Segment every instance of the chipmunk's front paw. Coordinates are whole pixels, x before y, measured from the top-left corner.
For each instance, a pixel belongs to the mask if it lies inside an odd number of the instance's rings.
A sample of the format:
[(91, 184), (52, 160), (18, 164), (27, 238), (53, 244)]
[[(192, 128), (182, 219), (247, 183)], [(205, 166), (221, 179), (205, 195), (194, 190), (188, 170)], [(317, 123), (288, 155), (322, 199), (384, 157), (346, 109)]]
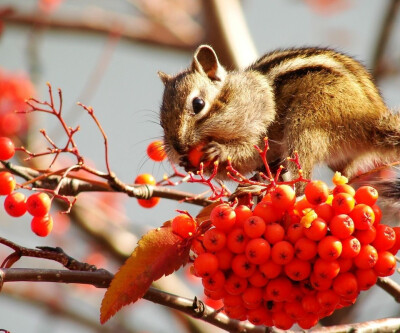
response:
[(223, 145), (214, 141), (212, 141), (204, 146), (202, 149), (203, 155), (201, 159), (201, 161), (205, 164), (209, 164), (215, 161), (217, 161), (221, 162), (226, 160), (227, 158), (223, 148)]

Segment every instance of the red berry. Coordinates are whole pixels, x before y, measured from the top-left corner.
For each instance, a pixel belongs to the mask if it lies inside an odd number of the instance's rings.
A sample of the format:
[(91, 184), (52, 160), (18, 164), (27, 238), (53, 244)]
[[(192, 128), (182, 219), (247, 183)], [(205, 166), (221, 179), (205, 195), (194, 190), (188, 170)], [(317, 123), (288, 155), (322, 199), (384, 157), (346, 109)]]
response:
[(269, 279), (273, 279), (277, 277), (281, 274), (282, 270), (282, 265), (280, 265), (269, 259), (264, 263), (259, 266), (259, 269), (262, 274)]
[(195, 231), (196, 227), (196, 223), (194, 219), (189, 216), (185, 214), (181, 214), (181, 215), (176, 216), (173, 218), (171, 223), (172, 231), (183, 238), (187, 238), (191, 236), (192, 236)]
[(212, 210), (210, 215), (210, 219), (213, 225), (218, 229), (224, 232), (228, 232), (229, 231), (233, 228), (235, 224), (236, 216), (235, 212), (233, 208), (227, 204), (222, 204), (217, 206)]
[(362, 245), (359, 254), (354, 258), (354, 262), (355, 266), (361, 269), (366, 269), (374, 267), (378, 259), (378, 254), (376, 249), (371, 245), (367, 244), (368, 245)]
[(348, 215), (344, 214), (338, 214), (340, 215), (335, 215), (332, 219), (329, 224), (329, 228), (331, 232), (332, 235), (338, 237), (339, 239), (343, 239), (348, 237), (353, 233), (355, 228), (353, 220)]
[(167, 156), (164, 149), (164, 145), (163, 141), (158, 140), (150, 143), (147, 148), (147, 154), (151, 160), (152, 159), (154, 161), (159, 162), (163, 161)]
[(330, 279), (330, 280), (334, 278), (338, 275), (340, 270), (340, 266), (338, 262), (335, 260), (329, 261), (318, 258), (314, 263), (313, 270), (317, 277), (325, 279)]
[(358, 204), (363, 203), (361, 204), (365, 204), (369, 206), (373, 206), (376, 202), (378, 198), (378, 191), (374, 188), (371, 186), (360, 186), (362, 187), (358, 188), (354, 196), (355, 199)]
[(138, 204), (141, 206), (145, 208), (151, 208), (155, 206), (159, 203), (160, 199), (159, 197), (152, 197), (149, 199), (137, 199)]
[(279, 185), (274, 188), (271, 193), (271, 199), (272, 205), (278, 209), (283, 210), (287, 210), (293, 207), (294, 204), (296, 200), (296, 195), (294, 190), (291, 186), (283, 184), (284, 185)]
[(247, 255), (241, 254), (237, 254), (233, 259), (231, 264), (233, 272), (238, 276), (240, 277), (247, 278), (251, 276), (255, 271), (256, 269), (256, 265), (250, 262), (246, 256)]
[(10, 138), (6, 137), (0, 137), (0, 160), (8, 160), (10, 159), (14, 156), (15, 152), (15, 148), (13, 143)]
[(291, 280), (296, 281), (300, 281), (305, 279), (308, 278), (311, 272), (311, 265), (309, 261), (301, 260), (297, 258), (293, 258), (289, 263), (285, 265), (284, 270), (286, 274)]
[(7, 196), (4, 202), (4, 207), (6, 211), (10, 216), (15, 217), (19, 217), (25, 214), (26, 210), (27, 210), (26, 203), (26, 197), (23, 193), (17, 192), (13, 192)]
[(232, 252), (237, 254), (239, 253), (243, 253), (245, 250), (248, 241), (248, 237), (244, 234), (243, 228), (235, 228), (227, 234), (227, 248)]
[(382, 251), (391, 249), (394, 245), (396, 241), (396, 234), (394, 230), (394, 229), (389, 226), (383, 224), (379, 224), (375, 226), (376, 232), (376, 236), (372, 244), (378, 251)]
[(134, 183), (137, 184), (143, 184), (156, 185), (156, 180), (153, 175), (144, 173), (146, 174), (141, 174), (137, 176)]
[(289, 298), (291, 294), (292, 288), (292, 282), (286, 277), (282, 276), (277, 278), (270, 281), (267, 285), (265, 289), (265, 299), (267, 300), (271, 300), (277, 302), (282, 302)]
[(348, 272), (344, 273), (341, 273), (334, 279), (332, 287), (333, 287), (334, 292), (340, 296), (347, 297), (345, 298), (350, 298), (356, 296), (357, 296), (359, 290), (356, 277), (352, 273)]
[(212, 291), (221, 290), (222, 290), (223, 287), (225, 283), (225, 277), (223, 272), (219, 270), (217, 270), (213, 275), (207, 276), (202, 278), (202, 283), (205, 289)]
[(340, 185), (336, 185), (332, 192), (332, 193), (334, 196), (338, 194), (339, 193), (346, 193), (352, 195), (350, 196), (354, 196), (355, 195), (355, 191), (353, 187), (347, 184), (338, 184)]
[(46, 215), (44, 216), (34, 216), (31, 222), (31, 228), (33, 232), (37, 235), (41, 237), (46, 237), (51, 231), (53, 227), (53, 220), (51, 216), (52, 215)]
[(46, 193), (42, 192), (38, 192), (30, 195), (27, 200), (26, 204), (27, 210), (32, 216), (41, 217), (47, 215), (50, 210), (51, 203), (51, 199)]
[(316, 256), (317, 252), (317, 243), (305, 237), (303, 237), (296, 241), (295, 245), (294, 243), (294, 248), (296, 257), (302, 260), (310, 260), (314, 258)]
[(235, 274), (231, 274), (226, 280), (224, 287), (228, 294), (233, 295), (239, 295), (243, 293), (246, 289), (248, 284), (248, 280), (245, 278), (240, 277)]
[(336, 214), (349, 214), (353, 209), (355, 205), (355, 201), (354, 197), (347, 193), (339, 193), (333, 197), (332, 202), (332, 207), (334, 210)]
[(231, 268), (231, 264), (234, 254), (227, 248), (223, 248), (223, 249), (215, 253), (216, 258), (217, 256), (218, 261), (219, 269), (223, 270), (227, 270)]
[(327, 231), (327, 225), (325, 221), (320, 218), (316, 218), (316, 219), (312, 221), (310, 227), (308, 228), (304, 228), (304, 235), (308, 238), (312, 240), (317, 241), (321, 240), (326, 235)]
[(245, 250), (245, 252), (246, 256), (251, 263), (258, 264), (262, 264), (268, 260), (270, 256), (271, 249), (270, 245), (265, 239), (261, 238), (254, 238), (256, 239), (251, 239), (247, 244)]
[(361, 247), (360, 241), (355, 237), (351, 236), (341, 240), (342, 244), (342, 249), (341, 258), (348, 259), (354, 258), (355, 257), (359, 254)]
[(198, 256), (194, 261), (194, 270), (197, 276), (204, 277), (210, 276), (216, 273), (218, 269), (218, 261), (217, 257), (213, 254), (209, 253), (205, 253), (198, 255)]
[(356, 280), (357, 278), (358, 288), (361, 290), (367, 290), (376, 284), (378, 276), (375, 271), (375, 270), (371, 268), (369, 269), (357, 269), (355, 272)]
[(283, 240), (285, 236), (285, 229), (278, 223), (270, 223), (265, 226), (264, 238), (271, 244), (274, 244), (278, 242)]
[(14, 175), (9, 172), (5, 171), (1, 171), (3, 172), (0, 172), (0, 195), (8, 195), (14, 191), (16, 185), (16, 181)]
[(328, 261), (337, 259), (341, 254), (342, 250), (342, 244), (340, 240), (336, 237), (334, 236), (325, 236), (318, 244), (318, 253), (321, 259), (328, 260)]
[(395, 271), (396, 267), (396, 260), (395, 256), (391, 253), (387, 251), (382, 251), (378, 252), (378, 259), (374, 267), (373, 268), (379, 277), (384, 277), (392, 275)]
[(271, 252), (271, 259), (276, 263), (280, 265), (285, 265), (291, 261), (293, 259), (294, 255), (294, 249), (292, 244), (286, 241), (280, 241), (273, 245)]
[(331, 205), (326, 203), (324, 203), (317, 205), (314, 209), (315, 213), (326, 222), (329, 223), (333, 217), (334, 215), (334, 211)]
[(354, 223), (356, 229), (363, 230), (369, 229), (374, 224), (375, 218), (374, 212), (372, 208), (370, 206), (363, 204), (357, 204), (354, 208), (349, 215), (353, 219)]
[(253, 214), (253, 213), (250, 208), (244, 205), (239, 205), (235, 208), (236, 220), (235, 225), (238, 227), (242, 227), (245, 220), (252, 216)]
[(266, 228), (266, 225), (263, 219), (257, 216), (251, 216), (246, 220), (244, 221), (243, 228), (246, 235), (250, 238), (257, 238), (262, 236), (263, 235)]
[(329, 189), (327, 185), (323, 181), (317, 180), (316, 180), (309, 182), (306, 186), (304, 191), (305, 195), (305, 196), (310, 203), (316, 205), (320, 204), (326, 201), (329, 195)]
[(253, 211), (253, 215), (261, 217), (264, 221), (264, 222), (268, 224), (269, 223), (278, 222), (282, 219), (283, 215), (283, 212), (272, 205), (272, 202), (268, 201), (262, 201), (256, 205)]

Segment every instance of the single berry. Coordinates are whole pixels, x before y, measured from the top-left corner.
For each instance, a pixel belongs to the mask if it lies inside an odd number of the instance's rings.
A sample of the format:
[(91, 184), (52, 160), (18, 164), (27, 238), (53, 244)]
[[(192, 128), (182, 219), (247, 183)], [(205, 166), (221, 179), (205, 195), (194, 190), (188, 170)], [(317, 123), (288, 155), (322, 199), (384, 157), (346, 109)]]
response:
[(248, 238), (245, 234), (243, 228), (235, 228), (229, 232), (227, 236), (227, 248), (232, 252), (237, 254), (242, 253), (245, 251), (246, 246), (248, 242)]
[(160, 199), (159, 197), (152, 197), (149, 199), (137, 199), (138, 204), (144, 208), (151, 208), (155, 206), (159, 203)]
[(51, 199), (45, 192), (38, 192), (30, 195), (27, 200), (26, 204), (27, 210), (31, 215), (37, 217), (41, 217), (46, 215), (49, 213), (52, 200)]
[(53, 227), (53, 220), (51, 216), (52, 215), (46, 215), (44, 216), (34, 216), (32, 219), (31, 224), (31, 228), (33, 232), (37, 235), (41, 237), (45, 237), (50, 234), (51, 231)]
[(264, 234), (266, 227), (266, 225), (263, 219), (257, 216), (250, 216), (245, 222), (244, 220), (243, 228), (246, 235), (250, 238), (256, 238), (260, 237)]
[(218, 229), (224, 232), (228, 232), (229, 231), (234, 227), (236, 219), (236, 215), (234, 210), (232, 207), (227, 204), (222, 204), (217, 206), (212, 210), (210, 215), (210, 219), (213, 225)]
[(291, 261), (293, 259), (294, 255), (294, 248), (292, 244), (286, 241), (280, 241), (273, 245), (271, 252), (271, 259), (276, 263), (280, 265), (285, 265)]
[(15, 217), (19, 217), (25, 214), (26, 210), (27, 210), (26, 203), (26, 197), (23, 193), (17, 192), (13, 192), (7, 196), (4, 201), (4, 207), (6, 211), (10, 216)]
[(236, 219), (235, 226), (238, 227), (242, 227), (245, 220), (246, 220), (253, 215), (253, 213), (249, 207), (245, 205), (238, 205), (235, 209)]
[(306, 237), (301, 237), (303, 238), (298, 239), (294, 245), (294, 248), (296, 257), (302, 260), (310, 260), (314, 258), (316, 256), (317, 252), (317, 243), (314, 241)]
[(378, 259), (374, 267), (373, 268), (379, 277), (384, 277), (392, 275), (395, 271), (396, 267), (396, 259), (394, 255), (388, 251), (381, 251), (379, 252), (378, 253)]
[(354, 263), (357, 268), (364, 269), (368, 269), (374, 267), (378, 259), (378, 253), (376, 249), (371, 245), (367, 244), (368, 245), (362, 245), (359, 253), (354, 259)]
[(265, 239), (261, 238), (255, 238), (250, 240), (247, 244), (245, 249), (245, 253), (247, 258), (251, 263), (258, 264), (263, 264), (269, 259), (271, 250), (271, 246), (270, 245)]
[(271, 245), (283, 240), (284, 240), (285, 234), (285, 229), (278, 223), (270, 223), (265, 226), (264, 238), (271, 244)]
[(326, 201), (328, 197), (329, 193), (329, 189), (327, 185), (323, 181), (317, 180), (316, 180), (309, 182), (306, 186), (304, 191), (305, 195), (305, 196), (310, 203), (316, 205), (320, 204)]
[(310, 227), (306, 228), (304, 228), (304, 235), (308, 238), (312, 240), (317, 241), (321, 240), (326, 234), (328, 230), (326, 222), (320, 218), (316, 218), (316, 219), (312, 221)]
[(8, 160), (12, 158), (14, 156), (15, 152), (15, 148), (13, 143), (11, 139), (7, 137), (0, 137), (0, 160)]
[(353, 233), (355, 228), (353, 220), (348, 215), (344, 214), (338, 214), (340, 215), (335, 215), (329, 223), (328, 225), (331, 233), (334, 236), (338, 237), (339, 239), (343, 239), (348, 237)]
[(269, 223), (278, 222), (282, 219), (283, 215), (283, 212), (272, 205), (272, 202), (268, 201), (262, 201), (256, 205), (253, 211), (253, 215), (261, 217), (264, 221), (264, 222), (268, 224)]
[(318, 249), (317, 247), (319, 257), (323, 259), (328, 261), (337, 259), (341, 254), (342, 250), (342, 244), (339, 238), (338, 238), (334, 236), (325, 236), (318, 244)]
[(9, 172), (5, 171), (1, 171), (0, 174), (0, 195), (8, 195), (14, 191), (16, 185), (16, 181), (14, 175)]
[(378, 251), (382, 251), (391, 249), (393, 247), (396, 242), (396, 234), (394, 230), (394, 229), (389, 226), (383, 224), (379, 224), (375, 227), (376, 231), (376, 236), (372, 244)]
[(216, 273), (218, 269), (218, 261), (217, 257), (213, 254), (209, 253), (205, 253), (198, 255), (198, 256), (194, 261), (194, 270), (197, 276), (199, 276), (203, 278), (209, 276), (210, 276)]
[(283, 210), (288, 210), (293, 207), (294, 204), (296, 200), (296, 195), (294, 190), (291, 186), (283, 184), (284, 185), (279, 185), (274, 188), (271, 193), (271, 199), (272, 205), (278, 209)]
[(185, 214), (181, 214), (181, 215), (176, 216), (173, 218), (171, 223), (172, 231), (183, 238), (187, 238), (191, 236), (192, 236), (195, 231), (196, 227), (196, 223), (194, 219), (189, 216)]
[(358, 295), (358, 290), (359, 292), (357, 280), (354, 274), (349, 272), (345, 272), (347, 273), (341, 273), (334, 279), (332, 287), (334, 292), (340, 296), (342, 296), (348, 298), (353, 297)]
[(249, 260), (246, 255), (242, 254), (237, 254), (233, 259), (231, 264), (233, 272), (238, 276), (243, 278), (247, 278), (251, 276), (254, 273), (256, 269), (256, 265), (249, 261)]
[(159, 162), (163, 161), (167, 156), (164, 149), (164, 145), (163, 141), (158, 140), (150, 143), (147, 148), (147, 154), (151, 160), (152, 159), (154, 161)]
[(340, 185), (336, 185), (332, 191), (332, 193), (334, 196), (338, 194), (339, 193), (345, 193), (349, 194), (354, 197), (355, 193), (355, 191), (353, 187), (347, 184), (338, 184)]
[(332, 207), (334, 210), (336, 215), (337, 214), (349, 214), (353, 209), (355, 205), (355, 200), (353, 196), (347, 193), (339, 193), (333, 197), (332, 203)]
[(354, 196), (355, 199), (358, 204), (363, 203), (361, 204), (365, 204), (369, 206), (373, 206), (376, 202), (378, 198), (378, 192), (374, 187), (365, 185), (367, 186), (362, 186), (358, 188)]
[(375, 218), (374, 212), (372, 208), (370, 206), (363, 204), (357, 204), (354, 208), (349, 215), (353, 219), (354, 223), (356, 229), (363, 230), (369, 229), (374, 224)]
[(301, 260), (297, 258), (293, 258), (289, 263), (284, 266), (284, 270), (286, 274), (291, 280), (296, 281), (300, 281), (305, 279), (308, 278), (311, 272), (311, 266), (310, 262), (305, 260)]
[(216, 258), (217, 256), (219, 269), (223, 270), (227, 270), (231, 268), (231, 263), (234, 256), (234, 254), (226, 247), (221, 250), (215, 253)]
[(141, 174), (137, 176), (134, 183), (137, 184), (143, 184), (156, 185), (156, 180), (153, 175), (145, 173), (146, 174)]
[(202, 283), (204, 288), (211, 291), (222, 290), (225, 283), (225, 278), (224, 274), (221, 270), (217, 270), (213, 275), (203, 277), (202, 279)]

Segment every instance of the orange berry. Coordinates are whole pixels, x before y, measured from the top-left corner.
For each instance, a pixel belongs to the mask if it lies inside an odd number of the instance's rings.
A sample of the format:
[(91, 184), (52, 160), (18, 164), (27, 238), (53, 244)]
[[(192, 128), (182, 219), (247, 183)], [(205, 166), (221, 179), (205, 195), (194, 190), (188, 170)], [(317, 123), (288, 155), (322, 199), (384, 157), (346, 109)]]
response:
[(26, 205), (28, 213), (29, 213), (33, 216), (40, 217), (47, 215), (50, 210), (51, 202), (52, 202), (51, 198), (45, 193), (43, 192), (38, 192), (30, 195), (27, 199)]
[(197, 276), (201, 277), (205, 277), (210, 276), (216, 273), (218, 269), (218, 261), (217, 257), (213, 254), (209, 253), (201, 253), (194, 261), (194, 270)]
[(347, 193), (339, 193), (333, 197), (332, 203), (332, 207), (334, 210), (336, 215), (337, 214), (349, 214), (353, 209), (355, 205), (355, 201), (354, 197)]
[(317, 251), (318, 249), (318, 254), (322, 260), (323, 259), (329, 261), (337, 259), (341, 254), (342, 250), (342, 244), (338, 237), (332, 236), (325, 236), (318, 244)]
[(355, 228), (353, 220), (348, 215), (344, 214), (341, 214), (334, 216), (328, 225), (331, 233), (332, 235), (342, 239), (349, 237), (354, 231)]
[(354, 259), (354, 263), (356, 267), (362, 269), (366, 269), (374, 267), (378, 259), (378, 255), (377, 251), (372, 245), (366, 244), (367, 245), (362, 245), (359, 253)]
[(256, 216), (261, 217), (267, 224), (269, 223), (278, 222), (282, 219), (283, 215), (283, 212), (272, 205), (272, 202), (268, 201), (262, 201), (256, 205), (253, 211), (253, 215)]
[(294, 248), (296, 257), (302, 260), (310, 260), (314, 258), (316, 256), (317, 252), (317, 244), (316, 242), (305, 237), (301, 237), (303, 238), (298, 239), (294, 245)]
[(147, 154), (151, 160), (152, 159), (154, 161), (159, 162), (163, 161), (167, 156), (164, 149), (164, 145), (163, 141), (159, 140), (157, 140), (150, 143), (147, 148)]
[(378, 251), (382, 251), (391, 249), (394, 245), (396, 241), (396, 234), (394, 230), (394, 229), (389, 226), (383, 224), (379, 224), (375, 227), (376, 231), (376, 236), (372, 244)]
[(52, 215), (47, 215), (43, 216), (34, 216), (31, 222), (31, 228), (33, 232), (37, 235), (41, 237), (45, 237), (50, 234), (51, 231), (53, 227), (53, 220), (51, 216)]
[(293, 258), (289, 263), (284, 266), (284, 270), (286, 274), (291, 280), (296, 281), (300, 281), (305, 279), (308, 278), (311, 272), (311, 266), (310, 262), (305, 260), (301, 260), (297, 258)]
[(134, 182), (136, 184), (143, 184), (156, 185), (156, 180), (153, 175), (145, 173), (146, 174), (141, 174), (137, 176)]
[(160, 199), (159, 197), (152, 197), (149, 199), (137, 199), (138, 204), (141, 206), (145, 208), (151, 208), (155, 206), (159, 203)]
[(213, 208), (210, 215), (210, 219), (213, 225), (218, 229), (224, 232), (228, 232), (229, 231), (233, 228), (235, 224), (236, 216), (234, 209), (230, 206), (228, 204), (224, 203)]
[(266, 225), (264, 221), (261, 217), (256, 216), (252, 216), (245, 220), (243, 225), (243, 229), (246, 235), (250, 238), (257, 238), (262, 236), (263, 235), (266, 228)]
[(195, 231), (196, 227), (196, 223), (194, 219), (189, 216), (185, 214), (180, 214), (182, 215), (175, 216), (172, 220), (171, 224), (172, 230), (175, 234), (177, 234), (183, 238), (187, 238), (191, 236), (192, 236)]
[(348, 258), (350, 259), (355, 257), (359, 254), (361, 247), (361, 245), (359, 239), (355, 237), (351, 236), (341, 240), (342, 244), (342, 249), (341, 258)]
[(319, 258), (314, 262), (313, 271), (317, 277), (324, 279), (328, 279), (330, 280), (334, 278), (338, 275), (340, 270), (340, 266), (337, 260), (333, 260), (329, 261)]
[(294, 190), (291, 186), (283, 184), (284, 185), (279, 185), (274, 188), (271, 192), (271, 201), (274, 207), (275, 207), (281, 210), (287, 210), (293, 207), (294, 204), (296, 200), (296, 195)]
[(0, 195), (8, 195), (14, 191), (16, 185), (16, 181), (14, 175), (7, 171), (1, 171), (0, 174)]
[(248, 238), (245, 234), (243, 228), (235, 228), (229, 232), (227, 236), (227, 241), (226, 245), (228, 249), (232, 252), (237, 254), (242, 253), (244, 252), (248, 241)]
[(5, 198), (4, 202), (4, 206), (5, 210), (10, 216), (15, 217), (19, 217), (25, 214), (26, 210), (27, 210), (26, 205), (26, 197), (23, 193), (17, 192), (12, 192)]
[(317, 205), (314, 209), (315, 213), (321, 218), (328, 223), (330, 222), (334, 215), (335, 214), (333, 209), (332, 206), (326, 203), (324, 203)]
[(367, 290), (371, 288), (372, 286), (376, 284), (378, 276), (374, 269), (370, 268), (371, 269), (358, 269), (355, 271), (355, 275), (357, 280), (358, 288), (361, 290)]
[(339, 193), (346, 193), (352, 195), (350, 196), (354, 196), (355, 195), (355, 191), (353, 187), (351, 185), (345, 184), (338, 184), (340, 185), (336, 185), (332, 191), (332, 193), (334, 196), (338, 194)]
[(378, 259), (374, 267), (373, 268), (379, 277), (384, 277), (392, 275), (395, 271), (396, 267), (396, 259), (394, 255), (388, 251), (381, 251), (379, 252), (378, 253)]
[(4, 160), (5, 161), (10, 159), (14, 156), (15, 152), (15, 148), (13, 143), (11, 139), (7, 137), (0, 137), (0, 160)]
[(332, 287), (333, 287), (333, 291), (340, 296), (347, 297), (345, 298), (350, 298), (356, 296), (357, 296), (359, 290), (356, 277), (352, 273), (348, 272), (344, 272), (346, 273), (341, 273), (334, 279)]
[(311, 224), (309, 228), (304, 228), (304, 235), (308, 238), (312, 240), (317, 241), (321, 240), (326, 234), (328, 229), (327, 226), (326, 222), (320, 218), (318, 218), (311, 222)]
[(283, 240), (285, 236), (285, 231), (283, 227), (278, 223), (270, 223), (265, 226), (264, 238), (271, 244), (274, 244), (278, 242)]
[(204, 233), (203, 240), (203, 244), (206, 249), (210, 252), (216, 252), (221, 250), (225, 247), (226, 241), (226, 234), (220, 230), (215, 228), (213, 228), (208, 230)]
[(316, 180), (309, 182), (306, 186), (304, 192), (307, 199), (311, 204), (317, 205), (322, 203), (326, 201), (328, 197), (329, 193), (329, 189), (327, 185), (323, 181), (317, 180)]
[(369, 229), (373, 226), (375, 219), (375, 217), (374, 212), (370, 206), (363, 204), (357, 204), (354, 208), (349, 215), (353, 219), (354, 223), (356, 229), (363, 230)]
[(253, 213), (249, 207), (245, 205), (239, 205), (234, 209), (236, 216), (236, 221), (235, 226), (238, 227), (242, 227), (245, 220), (252, 216), (253, 214)]
[(375, 204), (378, 198), (378, 191), (374, 188), (371, 186), (360, 186), (362, 187), (358, 188), (354, 196), (355, 199), (358, 204), (362, 203), (363, 204), (367, 204), (365, 205), (371, 206)]
[(294, 255), (294, 249), (292, 244), (286, 241), (280, 241), (273, 245), (271, 252), (271, 259), (276, 263), (280, 265), (285, 265), (291, 261), (293, 259)]
[(270, 244), (264, 239), (262, 238), (254, 238), (249, 241), (246, 246), (245, 251), (246, 256), (251, 263), (256, 264), (262, 264), (268, 260), (270, 256), (271, 248)]

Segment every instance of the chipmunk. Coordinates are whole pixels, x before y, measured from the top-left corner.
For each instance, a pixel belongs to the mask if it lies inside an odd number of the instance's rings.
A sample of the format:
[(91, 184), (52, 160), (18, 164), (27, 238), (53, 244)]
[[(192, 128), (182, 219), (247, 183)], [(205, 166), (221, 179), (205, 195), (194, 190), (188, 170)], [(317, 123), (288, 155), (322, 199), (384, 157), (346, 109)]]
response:
[(269, 141), (268, 162), (276, 166), (283, 164), (292, 174), (297, 175), (296, 165), (284, 161), (298, 151), (304, 177), (311, 180), (313, 167), (321, 162), (350, 178), (358, 172), (369, 169), (378, 163), (386, 163), (400, 158), (400, 116), (390, 111), (385, 104), (371, 76), (363, 65), (351, 57), (327, 48), (300, 48), (274, 51), (265, 55), (244, 70), (226, 71), (219, 61), (215, 52), (210, 46), (201, 45), (196, 50), (190, 67), (174, 76), (159, 72), (159, 76), (165, 85), (160, 114), (160, 122), (164, 132), (165, 149), (170, 160), (181, 165), (188, 171), (193, 169), (186, 156), (192, 147), (203, 144), (202, 162), (219, 161), (218, 179), (227, 179), (225, 167), (229, 156), (234, 168), (244, 175), (263, 169), (262, 161), (254, 146), (264, 147), (263, 138), (268, 137)]

